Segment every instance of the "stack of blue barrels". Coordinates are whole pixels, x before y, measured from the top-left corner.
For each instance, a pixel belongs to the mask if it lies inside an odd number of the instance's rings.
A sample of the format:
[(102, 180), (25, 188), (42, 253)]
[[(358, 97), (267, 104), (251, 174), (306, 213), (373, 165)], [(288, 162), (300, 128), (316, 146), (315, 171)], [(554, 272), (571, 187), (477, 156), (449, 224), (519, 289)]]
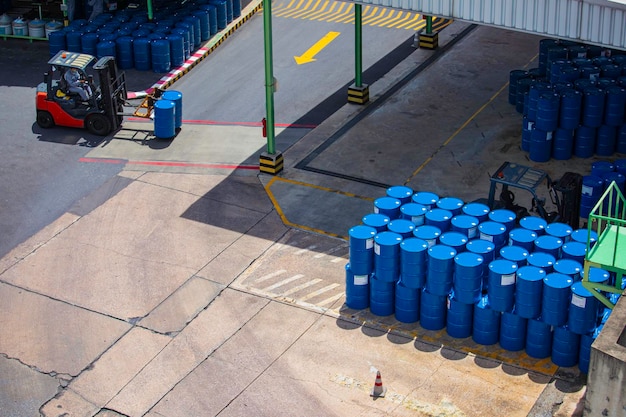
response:
[(61, 50), (85, 53), (98, 57), (107, 56), (115, 56), (121, 69), (135, 69), (141, 71), (153, 71), (157, 73), (165, 73), (184, 64), (186, 60), (208, 40), (241, 15), (241, 0), (192, 0), (180, 5), (175, 3), (165, 4), (154, 13), (153, 20), (149, 22), (147, 10), (142, 8), (121, 10), (114, 12), (100, 14), (91, 21), (80, 19), (72, 21), (69, 26), (51, 33), (49, 39), (49, 52), (51, 57)]
[(539, 42), (539, 66), (530, 70), (512, 70), (509, 75), (509, 103), (515, 106), (517, 111), (523, 115), (521, 148), (529, 153), (529, 158), (536, 162), (545, 162), (551, 159), (567, 160), (573, 157), (588, 158), (594, 156), (606, 157), (618, 153), (626, 153), (626, 56), (622, 52), (566, 41), (544, 39)]
[(580, 217), (587, 218), (607, 188), (614, 181), (623, 194), (626, 195), (626, 159), (619, 159), (613, 162), (605, 161), (597, 161), (592, 163), (590, 174), (583, 177), (581, 192), (580, 211)]
[[(593, 294), (582, 286), (583, 267), (588, 241), (593, 246), (598, 236), (586, 229), (573, 229), (565, 223), (547, 223), (543, 218), (528, 216), (518, 220), (514, 212), (504, 209), (493, 209), (479, 202), (466, 203), (455, 197), (441, 197), (429, 191), (414, 192), (410, 187), (401, 185), (388, 188), (385, 195), (374, 200), (372, 212), (363, 216), (362, 222), (349, 230), (349, 261), (346, 266), (346, 307), (358, 310), (369, 308), (371, 313), (378, 316), (393, 316), (401, 323), (419, 323), (423, 329), (437, 331), (444, 329), (453, 338), (471, 338), (476, 344), (489, 345), (499, 343), (502, 348), (511, 351), (524, 351), (531, 357), (539, 359), (550, 358), (557, 366), (570, 367), (578, 365), (581, 371), (588, 372), (590, 346), (610, 312)], [(616, 276), (602, 269), (590, 268), (589, 281), (613, 285)]]

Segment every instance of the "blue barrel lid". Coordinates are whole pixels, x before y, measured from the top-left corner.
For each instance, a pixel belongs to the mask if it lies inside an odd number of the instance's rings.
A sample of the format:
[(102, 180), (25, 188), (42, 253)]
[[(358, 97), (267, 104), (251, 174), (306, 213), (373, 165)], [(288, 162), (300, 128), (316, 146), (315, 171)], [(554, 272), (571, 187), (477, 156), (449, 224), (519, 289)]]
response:
[(386, 227), (390, 220), (389, 216), (381, 213), (370, 213), (362, 217), (362, 221), (365, 225), (370, 226), (375, 228), (378, 227)]
[(562, 253), (575, 257), (579, 257), (583, 256), (584, 257), (586, 253), (586, 245), (587, 244), (575, 241), (570, 241), (563, 244), (562, 249)]
[(529, 251), (525, 248), (518, 246), (512, 245), (503, 247), (500, 251), (500, 256), (505, 259), (517, 262), (526, 260), (529, 255)]
[(385, 231), (383, 232), (377, 233), (374, 239), (377, 244), (383, 246), (390, 246), (399, 245), (403, 239), (401, 235), (397, 233), (389, 231)]
[(521, 227), (512, 229), (509, 233), (509, 238), (514, 241), (530, 243), (535, 241), (538, 237), (537, 233), (533, 230), (527, 229)]
[(587, 176), (583, 176), (583, 184), (584, 186), (595, 187), (601, 187), (603, 183), (603, 181), (601, 177), (594, 175), (585, 175)]
[(428, 211), (425, 215), (426, 218), (433, 221), (440, 222), (446, 221), (451, 219), (453, 216), (452, 212), (449, 211), (444, 209), (438, 208), (433, 208)]
[(515, 221), (516, 215), (513, 211), (505, 209), (498, 209), (491, 211), (488, 215), (489, 220), (505, 224)]
[(625, 181), (626, 177), (622, 174), (618, 172), (607, 172), (602, 174), (602, 178), (604, 182), (607, 186), (612, 182), (614, 181), (619, 185)]
[(461, 210), (464, 204), (463, 200), (455, 197), (443, 197), (436, 203), (437, 207), (443, 209), (454, 212), (458, 210)]
[(357, 239), (368, 239), (376, 237), (377, 231), (373, 227), (362, 225), (358, 225), (353, 227), (349, 231), (349, 237)]
[(374, 200), (375, 213), (378, 209), (387, 210), (392, 210), (399, 209), (401, 203), (399, 199), (385, 196), (386, 197), (380, 197)]
[[(594, 267), (589, 267), (589, 281), (596, 283), (605, 283), (609, 281), (610, 275), (609, 271), (600, 268)], [(582, 280), (584, 277), (584, 269), (579, 272)]]
[(616, 171), (621, 172), (624, 170), (626, 170), (626, 159), (619, 159), (615, 161), (614, 160), (615, 169)]
[(439, 199), (438, 195), (431, 192), (421, 191), (417, 192), (411, 197), (413, 202), (424, 205), (429, 206), (429, 207), (435, 205)]
[(527, 216), (522, 218), (519, 223), (521, 227), (538, 232), (538, 234), (541, 230), (542, 234), (547, 225), (547, 221), (539, 217), (531, 216)]
[(573, 279), (569, 276), (564, 274), (554, 272), (554, 273), (547, 274), (543, 281), (545, 285), (552, 288), (556, 288), (561, 289), (570, 287), (573, 283)]
[(550, 235), (544, 235), (538, 237), (535, 241), (535, 246), (542, 249), (549, 250), (553, 250), (557, 249), (561, 247), (563, 243), (562, 239), (558, 237)]
[(429, 247), (428, 252), (430, 257), (440, 260), (448, 260), (452, 259), (457, 255), (457, 251), (453, 248), (447, 245), (439, 244)]
[(413, 190), (409, 187), (401, 185), (393, 186), (387, 188), (386, 193), (387, 196), (399, 199), (400, 200), (410, 199), (413, 194)]
[(417, 226), (413, 233), (415, 237), (426, 240), (436, 239), (441, 235), (441, 231), (438, 227), (430, 225), (425, 225), (421, 226)]
[(470, 241), (466, 245), (466, 249), (471, 252), (479, 254), (486, 254), (495, 251), (495, 244), (490, 241), (482, 239), (475, 239)]
[(580, 281), (579, 281), (572, 284), (571, 289), (572, 293), (576, 295), (581, 297), (588, 298), (594, 297), (594, 296), (589, 290), (584, 287), (582, 282)]
[(480, 254), (471, 252), (463, 252), (456, 255), (454, 259), (456, 264), (461, 265), (459, 266), (470, 268), (479, 266), (483, 264), (484, 258)]
[(453, 247), (458, 247), (467, 245), (469, 239), (466, 235), (459, 232), (451, 231), (446, 232), (442, 233), (439, 239), (440, 243), (446, 245)]
[(175, 103), (169, 100), (159, 99), (161, 100), (157, 100), (154, 105), (155, 108), (164, 109), (170, 109), (174, 107), (175, 107)]
[(556, 260), (554, 256), (548, 253), (542, 252), (534, 252), (528, 255), (527, 261), (529, 265), (536, 266), (542, 268), (548, 268), (553, 266)]
[(593, 244), (598, 240), (598, 236), (596, 232), (592, 230), (591, 233), (588, 233), (588, 229), (577, 229), (572, 232), (570, 237), (572, 241), (574, 241), (586, 244), (589, 237), (589, 243)]
[(487, 216), (490, 211), (489, 207), (483, 203), (471, 202), (473, 203), (468, 203), (464, 205), (462, 209), (463, 213), (472, 216), (479, 218), (483, 218), (483, 217)]
[(497, 274), (502, 275), (508, 275), (516, 273), (518, 269), (518, 265), (514, 262), (509, 260), (503, 259), (497, 259), (489, 263), (489, 270)]
[(545, 278), (547, 274), (545, 270), (539, 267), (530, 265), (526, 265), (519, 268), (517, 272), (517, 279), (527, 281), (541, 281)]
[(476, 217), (469, 215), (463, 214), (454, 216), (451, 220), (451, 224), (456, 227), (463, 229), (468, 229), (479, 226), (479, 221)]
[(182, 93), (178, 91), (174, 90), (166, 90), (162, 95), (163, 98), (166, 99), (174, 101), (182, 98)]
[(567, 224), (558, 222), (554, 222), (547, 225), (545, 229), (546, 233), (550, 235), (558, 237), (564, 240), (568, 239), (573, 231), (573, 228)]
[(597, 172), (611, 172), (615, 170), (615, 167), (613, 163), (609, 161), (596, 161), (591, 164), (591, 169), (592, 175), (596, 173)]
[(425, 240), (413, 237), (414, 238), (408, 238), (403, 240), (400, 245), (401, 250), (408, 252), (415, 253), (426, 251), (428, 248), (428, 244)]
[(574, 275), (578, 276), (583, 268), (583, 266), (577, 261), (573, 259), (560, 259), (555, 262), (554, 267), (555, 272), (564, 274), (572, 276)]
[(389, 231), (394, 232), (401, 234), (408, 233), (412, 233), (416, 226), (412, 221), (405, 219), (394, 219), (389, 222), (387, 226)]
[(507, 230), (504, 224), (498, 222), (490, 221), (486, 221), (479, 224), (478, 228), (482, 238), (489, 236), (498, 236), (504, 234)]
[(401, 213), (407, 216), (412, 217), (416, 217), (423, 216), (428, 211), (427, 207), (421, 204), (415, 203), (405, 203), (400, 208)]

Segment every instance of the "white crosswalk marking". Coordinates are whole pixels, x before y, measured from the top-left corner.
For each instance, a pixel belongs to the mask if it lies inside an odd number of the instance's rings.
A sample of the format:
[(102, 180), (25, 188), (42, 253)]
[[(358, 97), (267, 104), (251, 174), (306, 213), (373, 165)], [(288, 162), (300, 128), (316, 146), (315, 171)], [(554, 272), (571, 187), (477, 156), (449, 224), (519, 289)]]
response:
[(302, 278), (305, 276), (302, 274), (296, 274), (296, 275), (278, 282), (274, 284), (262, 289), (264, 291), (271, 291), (275, 289)]

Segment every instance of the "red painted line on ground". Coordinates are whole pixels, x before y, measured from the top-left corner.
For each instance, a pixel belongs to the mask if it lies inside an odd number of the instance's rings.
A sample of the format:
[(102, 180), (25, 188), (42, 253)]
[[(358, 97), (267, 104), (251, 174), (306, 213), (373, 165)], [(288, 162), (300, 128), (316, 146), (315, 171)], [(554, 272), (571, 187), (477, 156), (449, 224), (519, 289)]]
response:
[(99, 163), (116, 164), (123, 164), (127, 162), (126, 160), (120, 159), (115, 159), (97, 158), (93, 158), (81, 157), (83, 158), (79, 158), (79, 162)]
[[(263, 123), (259, 122), (233, 122), (221, 121), (199, 120), (188, 120), (184, 119), (182, 122), (186, 124), (213, 125), (221, 125), (226, 126), (231, 125), (236, 126), (240, 126), (261, 127)], [(299, 124), (279, 123), (275, 123), (275, 126), (279, 127), (292, 128), (302, 128), (313, 129), (317, 127), (317, 125), (311, 124)], [(141, 121), (152, 122), (152, 120), (147, 118), (132, 117), (128, 117), (128, 121)]]

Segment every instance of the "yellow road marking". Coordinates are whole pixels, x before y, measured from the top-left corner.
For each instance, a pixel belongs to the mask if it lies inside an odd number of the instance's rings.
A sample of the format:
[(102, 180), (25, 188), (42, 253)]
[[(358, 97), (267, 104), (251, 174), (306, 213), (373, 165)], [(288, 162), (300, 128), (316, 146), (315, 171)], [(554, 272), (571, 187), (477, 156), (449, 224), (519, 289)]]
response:
[(299, 56), (294, 56), (295, 61), (299, 65), (312, 62), (316, 60), (314, 57), (323, 49), (331, 43), (336, 37), (340, 35), (340, 32), (328, 32), (328, 33), (307, 50), (305, 53)]

